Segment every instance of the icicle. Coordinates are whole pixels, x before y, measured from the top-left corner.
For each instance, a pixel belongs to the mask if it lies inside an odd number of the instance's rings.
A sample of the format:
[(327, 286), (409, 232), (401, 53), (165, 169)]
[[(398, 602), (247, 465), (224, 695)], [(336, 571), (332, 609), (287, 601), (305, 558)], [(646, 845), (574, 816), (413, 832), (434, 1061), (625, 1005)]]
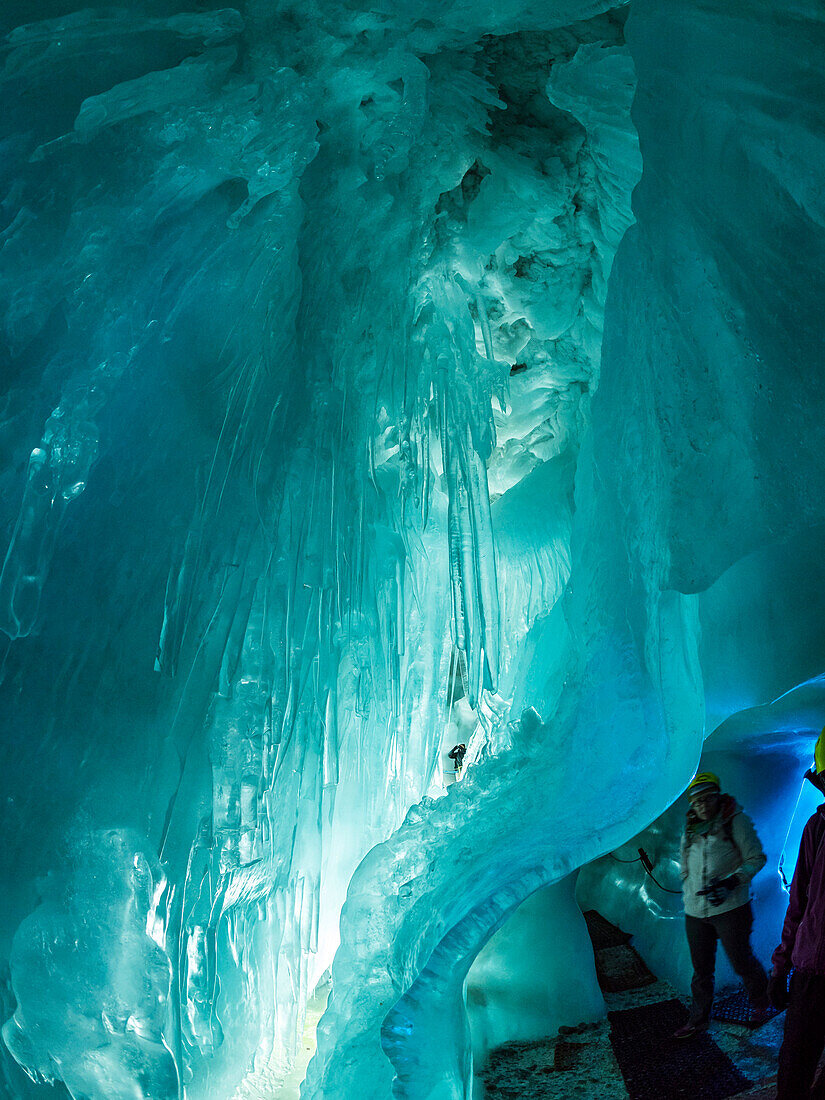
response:
[(334, 684), (327, 690), (324, 720), (323, 783), (325, 787), (337, 785), (339, 776), (338, 771), (337, 697)]
[(187, 534), (182, 557), (178, 565), (171, 567), (168, 575), (164, 603), (164, 614), (154, 669), (172, 677), (176, 674), (179, 656), (184, 637), (192, 595), (195, 575), (195, 560), (197, 556), (200, 536), (195, 534), (191, 529)]
[(468, 499), (471, 518), (474, 549), (474, 576), (480, 613), (483, 625), (483, 643), (486, 667), (485, 686), (494, 691), (498, 681), (499, 655), (500, 614), (495, 556), (495, 545), (492, 526), (486, 468), (477, 454), (471, 450), (467, 464)]

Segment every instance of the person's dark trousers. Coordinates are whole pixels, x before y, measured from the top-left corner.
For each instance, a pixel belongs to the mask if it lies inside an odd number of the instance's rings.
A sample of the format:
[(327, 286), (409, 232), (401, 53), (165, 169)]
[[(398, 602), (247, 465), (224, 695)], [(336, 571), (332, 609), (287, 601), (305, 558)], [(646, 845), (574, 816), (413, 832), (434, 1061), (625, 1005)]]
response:
[(767, 1007), (767, 977), (764, 969), (752, 952), (750, 941), (753, 918), (751, 904), (747, 904), (708, 918), (698, 918), (686, 915), (686, 931), (694, 973), (691, 988), (693, 1001), (690, 1018), (693, 1024), (705, 1025), (709, 1022), (713, 998), (717, 940), (721, 942), (734, 970), (742, 980), (754, 1006), (758, 1008)]
[(784, 1038), (779, 1055), (779, 1064), (777, 1100), (803, 1100), (809, 1096), (818, 1061), (825, 1047), (825, 976), (794, 969), (790, 985), (790, 997), (785, 1020)]

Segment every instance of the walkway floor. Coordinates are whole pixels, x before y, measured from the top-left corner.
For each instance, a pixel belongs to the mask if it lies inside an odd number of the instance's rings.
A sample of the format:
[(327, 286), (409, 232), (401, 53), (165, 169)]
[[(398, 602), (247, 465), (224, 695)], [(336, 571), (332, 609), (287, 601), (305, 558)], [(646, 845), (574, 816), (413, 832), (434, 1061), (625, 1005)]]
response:
[[(689, 1095), (695, 1100), (712, 1100), (717, 1096), (747, 1097), (751, 1100), (774, 1100), (776, 1063), (785, 1015), (780, 1015), (755, 1031), (740, 1024), (713, 1021), (708, 1035), (748, 1083), (738, 1091), (715, 1092), (713, 1080), (701, 1085), (696, 1091), (685, 1092), (684, 1082), (680, 1085), (678, 1064), (689, 1052), (688, 1042), (670, 1041), (656, 1052), (668, 1058), (668, 1050), (673, 1049), (673, 1075), (664, 1077), (673, 1084), (663, 1084), (660, 1075), (658, 1086), (625, 1080), (614, 1052), (609, 1020), (576, 1028), (562, 1028), (556, 1037), (530, 1042), (511, 1042), (494, 1051), (482, 1076), (484, 1100), (675, 1100)], [(604, 991), (608, 1014), (647, 1005), (666, 1004), (679, 996), (667, 982), (647, 977), (648, 985), (622, 992)]]
[[(484, 1076), (485, 1100), (639, 1100), (640, 1094), (630, 1094), (610, 1044), (610, 1023), (606, 1020), (597, 1024), (562, 1030), (562, 1034), (552, 1039), (507, 1044), (494, 1052)], [(757, 1100), (773, 1100), (777, 1053), (782, 1036), (783, 1016), (779, 1016), (756, 1031), (734, 1024), (712, 1022), (709, 1035), (753, 1085), (734, 1095)], [(609, 1012), (668, 1001), (678, 995), (667, 982), (659, 981), (641, 990), (605, 995)], [(674, 1090), (659, 1094), (659, 1100), (670, 1100), (683, 1094), (674, 1083)]]

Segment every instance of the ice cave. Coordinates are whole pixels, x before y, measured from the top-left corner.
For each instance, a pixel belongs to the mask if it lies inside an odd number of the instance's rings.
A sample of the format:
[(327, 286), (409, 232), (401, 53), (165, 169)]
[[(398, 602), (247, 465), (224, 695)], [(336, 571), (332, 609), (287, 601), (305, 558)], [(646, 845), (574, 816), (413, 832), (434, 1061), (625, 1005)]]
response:
[[(780, 932), (797, 845), (812, 794), (800, 785), (825, 717), (825, 7), (816, 0), (254, 0), (217, 8), (210, 0), (4, 1), (0, 9), (0, 776), (0, 1025), (0, 1096), (28, 1100), (493, 1100), (483, 1073), (498, 1050), (606, 1020), (585, 911), (628, 932), (648, 968), (683, 996), (691, 980), (676, 868), (685, 789), (700, 764), (717, 771), (753, 817), (769, 861), (754, 884), (754, 949), (766, 962)], [(638, 1094), (592, 1088), (585, 1100)]]

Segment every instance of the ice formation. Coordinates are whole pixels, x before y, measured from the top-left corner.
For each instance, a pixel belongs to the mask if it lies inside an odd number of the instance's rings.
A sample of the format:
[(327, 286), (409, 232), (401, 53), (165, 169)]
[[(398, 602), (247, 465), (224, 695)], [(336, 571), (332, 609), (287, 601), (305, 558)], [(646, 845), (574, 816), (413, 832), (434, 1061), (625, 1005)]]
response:
[[(459, 1100), (472, 1094), (473, 1060), (494, 1043), (598, 1015), (602, 1006), (574, 905), (572, 872), (588, 862), (579, 891), (634, 924), (655, 962), (678, 978), (680, 959), (664, 957), (661, 904), (600, 858), (644, 830), (666, 875), (677, 798), (706, 745), (740, 786), (780, 859), (812, 730), (825, 720), (822, 562), (825, 388), (820, 321), (825, 256), (823, 15), (815, 0), (559, 0), (246, 2), (223, 10), (162, 0), (99, 8), (46, 0), (35, 11), (14, 0), (2, 6), (0, 287), (3, 763), (3, 1087), (10, 1098), (69, 1094), (77, 1100), (212, 1100), (295, 1096), (294, 1062), (309, 996), (331, 986), (302, 1100)], [(544, 923), (545, 990), (516, 965), (520, 942)], [(462, 740), (468, 749), (461, 781), (450, 784), (445, 750)], [(763, 912), (781, 904), (776, 879)]]

